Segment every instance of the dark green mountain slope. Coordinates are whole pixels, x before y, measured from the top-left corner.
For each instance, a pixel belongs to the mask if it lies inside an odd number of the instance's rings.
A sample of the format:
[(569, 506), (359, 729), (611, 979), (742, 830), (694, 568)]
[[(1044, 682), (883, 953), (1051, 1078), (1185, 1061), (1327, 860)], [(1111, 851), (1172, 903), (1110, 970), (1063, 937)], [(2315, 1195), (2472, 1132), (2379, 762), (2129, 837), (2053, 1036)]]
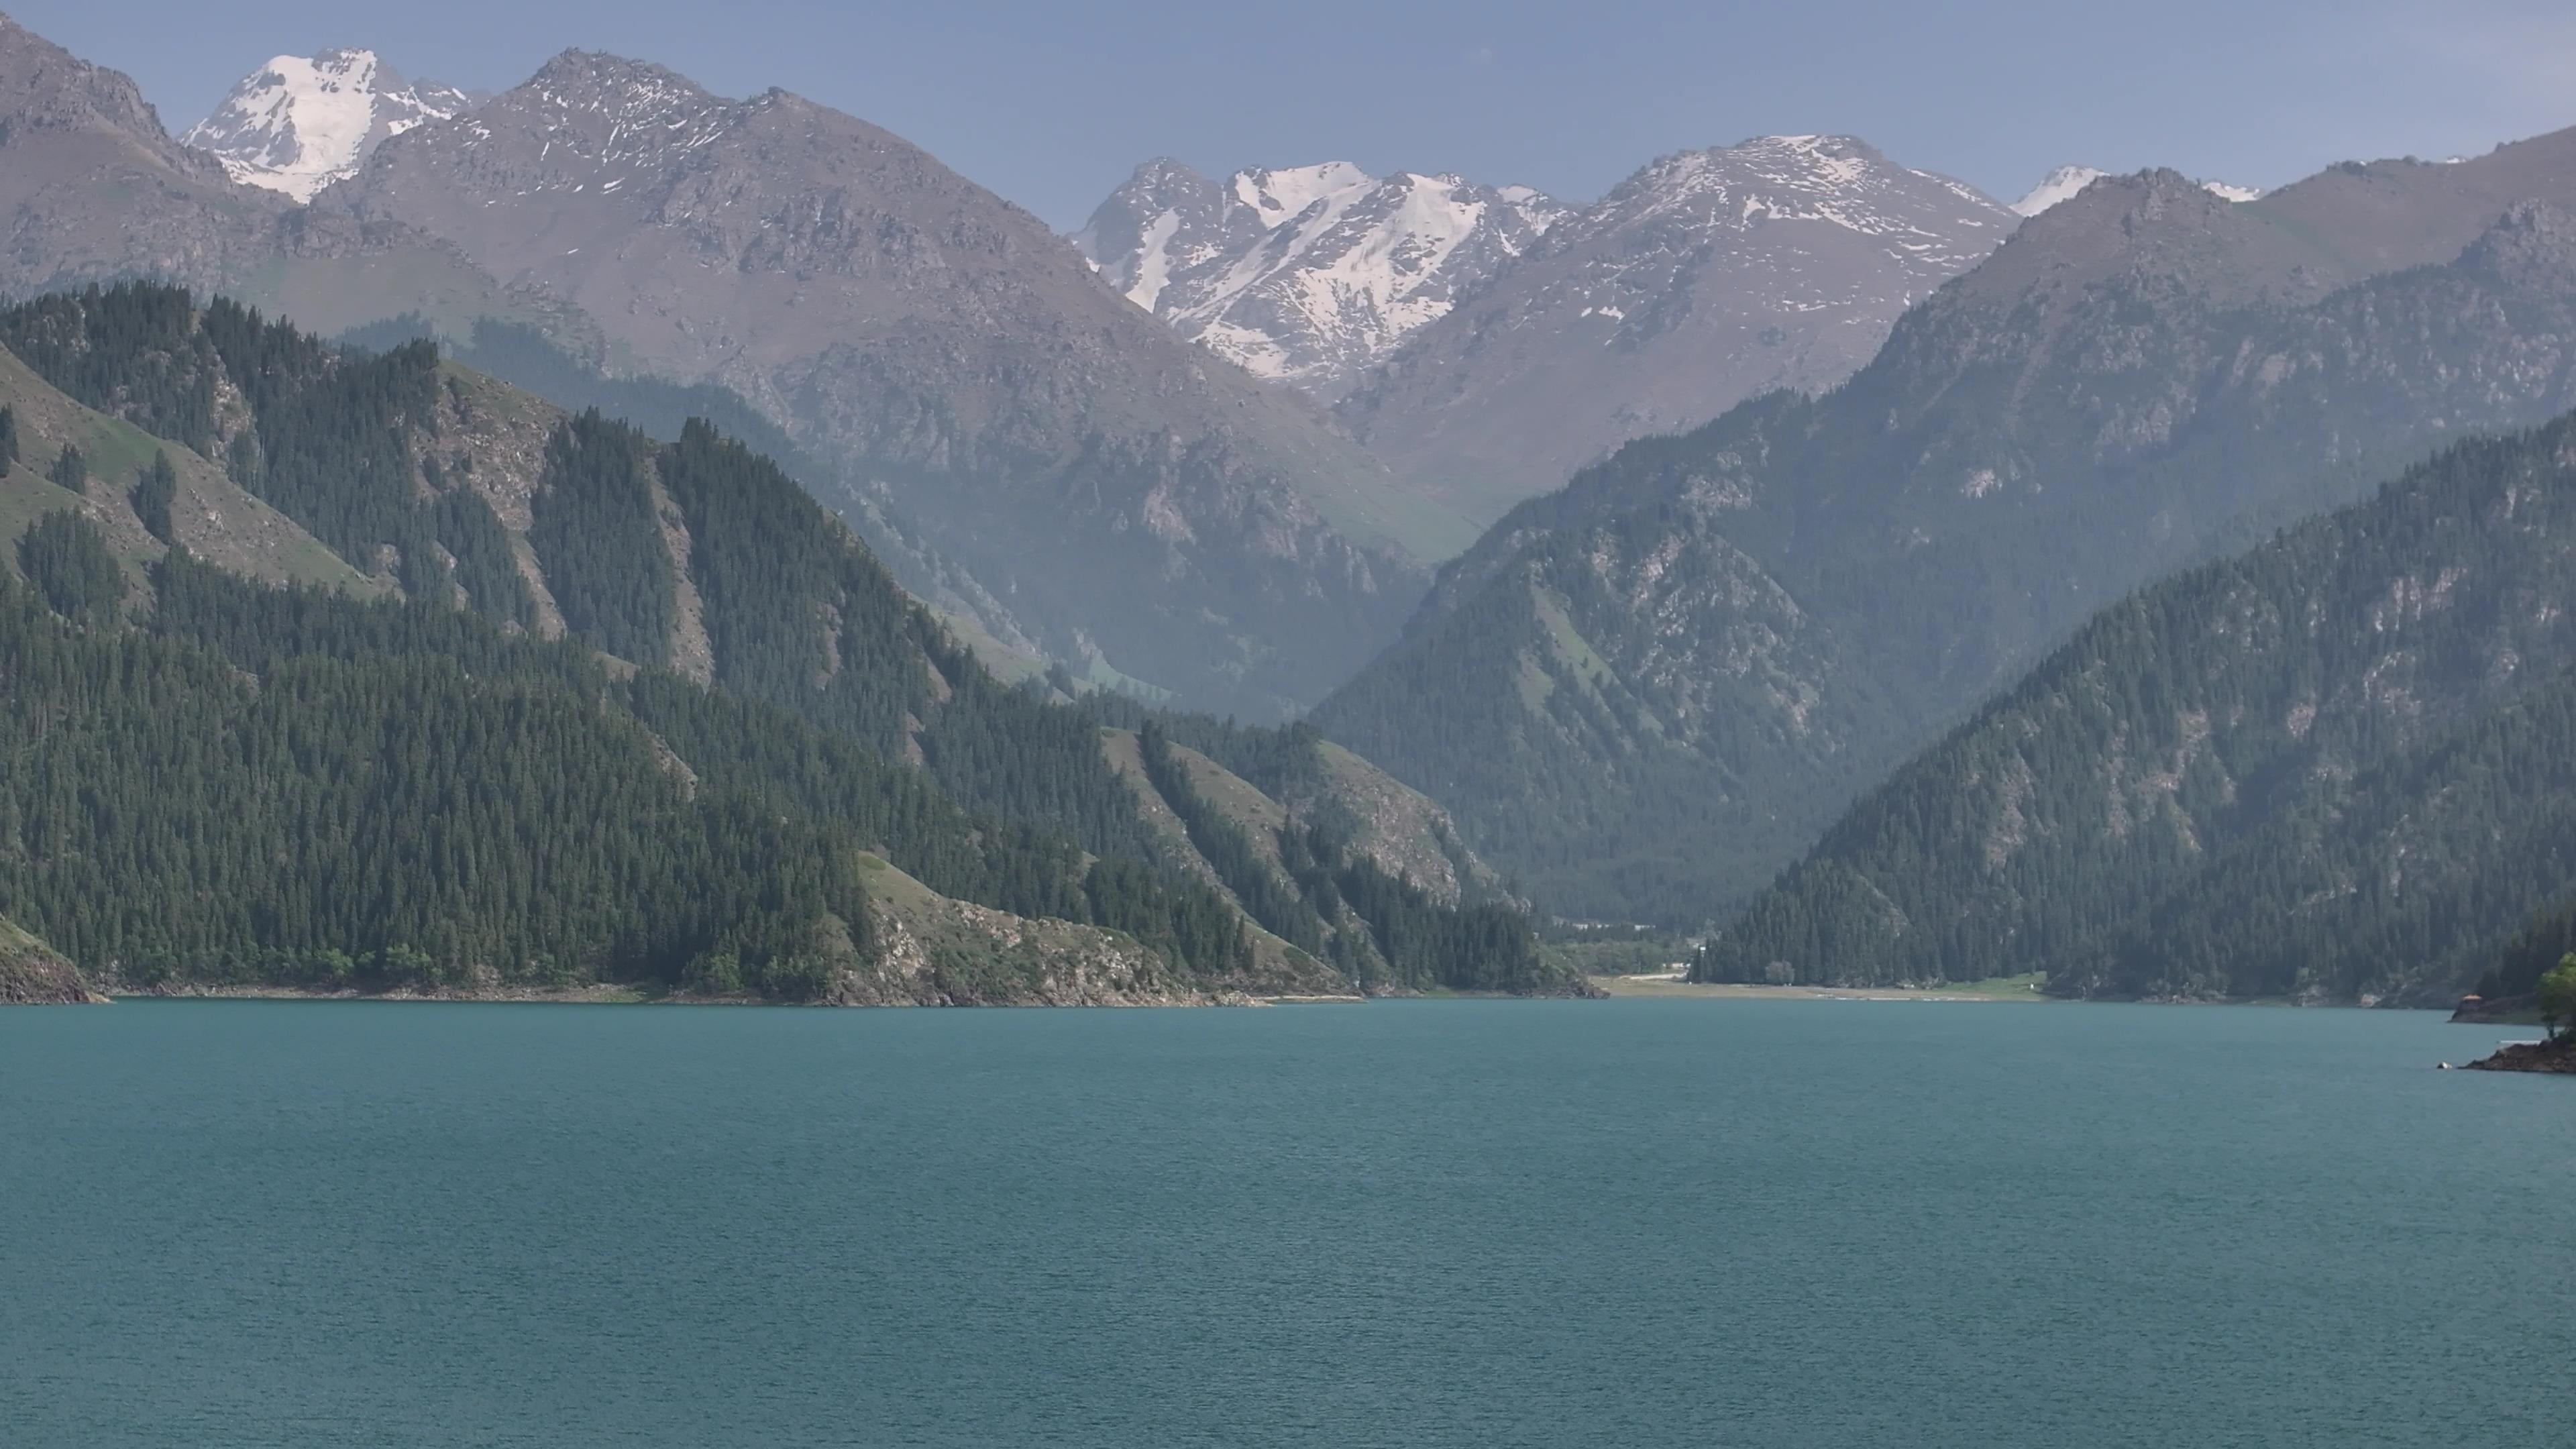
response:
[[(1443, 575), (1404, 639), (1315, 711), (1325, 731), (1451, 806), (1473, 842), (1563, 912), (1692, 922), (1724, 916), (1813, 838), (1856, 787), (1923, 745), (2099, 607), (2162, 573), (2251, 544), (2280, 525), (2340, 503), (2463, 432), (2533, 425), (2576, 404), (2576, 239), (2576, 131), (2447, 168), (2393, 162), (2330, 172), (2259, 203), (2231, 206), (2169, 172), (2102, 182), (2030, 222), (1993, 256), (1907, 315), (1871, 365), (1830, 395), (1757, 399), (1686, 437), (1645, 440), (1510, 515)], [(2321, 233), (2314, 216), (2348, 212), (2378, 240)]]
[[(125, 285), (0, 310), (12, 435), (107, 437), (148, 424), (172, 435), (131, 490), (6, 474), (0, 501), (34, 508), (15, 567), (54, 607), (19, 603), (17, 646), (73, 683), (17, 694), (38, 742), (0, 784), (5, 910), (112, 981), (496, 988), (608, 981), (825, 999), (1095, 1000), (1226, 989), (1323, 990), (1349, 979), (1303, 953), (1254, 942), (1239, 911), (1142, 819), (1129, 786), (1103, 759), (1096, 715), (995, 681), (780, 469), (696, 421), (668, 445), (594, 414), (569, 415), (412, 346), (350, 356), (220, 300), (200, 309), (170, 289)], [(177, 522), (222, 491), (200, 476), (217, 456), (238, 504), (369, 572), (388, 603), (260, 585), (149, 538), (130, 509), (161, 506), (149, 482), (172, 452)], [(1241, 758), (1321, 757), (1312, 734), (1219, 730)], [(84, 817), (64, 806), (84, 790), (124, 805)], [(1434, 922), (1459, 918), (1458, 903), (1423, 903)], [(960, 934), (999, 945), (961, 961)]]
[(991, 678), (876, 563), (857, 539), (769, 462), (699, 424), (670, 445), (592, 414), (571, 415), (441, 361), (427, 342), (356, 357), (219, 299), (200, 310), (177, 290), (135, 285), (51, 296), (0, 312), (0, 342), (73, 397), (220, 458), (242, 487), (409, 596), (465, 603), (495, 621), (585, 643), (636, 665), (660, 666), (790, 710), (890, 756), (915, 756), (965, 801), (1073, 831), (1093, 851), (1146, 848), (1123, 787), (1098, 761), (1089, 723)]
[(2576, 419), (2503, 440), (2459, 444), (2362, 503), (2300, 526), (2240, 556), (2194, 570), (2103, 611), (2010, 691), (1856, 804), (1799, 864), (1706, 948), (1693, 968), (1701, 979), (1881, 983), (1967, 979), (2045, 970), (2057, 992), (2133, 996), (2284, 996), (2317, 1000), (2447, 997), (2471, 982), (2525, 917), (2576, 879)]

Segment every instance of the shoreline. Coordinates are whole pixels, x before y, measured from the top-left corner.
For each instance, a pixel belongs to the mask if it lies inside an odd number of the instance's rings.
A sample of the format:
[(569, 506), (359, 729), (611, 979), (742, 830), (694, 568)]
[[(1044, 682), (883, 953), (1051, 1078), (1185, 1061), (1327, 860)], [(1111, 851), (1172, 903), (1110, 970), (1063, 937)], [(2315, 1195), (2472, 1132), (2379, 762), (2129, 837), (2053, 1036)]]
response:
[(1679, 1000), (1811, 1000), (2052, 1003), (2057, 1000), (2020, 981), (1970, 983), (1936, 988), (1904, 987), (1857, 988), (1726, 983), (1693, 983), (1669, 977), (1596, 976), (1587, 978), (1612, 999)]
[[(347, 1002), (387, 1004), (576, 1005), (779, 1008), (839, 1010), (960, 1008), (954, 1003), (904, 1001), (861, 1003), (822, 1001), (788, 1001), (745, 996), (709, 996), (645, 990), (629, 986), (605, 984), (563, 988), (498, 988), (486, 991), (421, 991), (407, 988), (384, 992), (269, 986), (208, 986), (166, 991), (119, 991), (97, 998), (108, 1003), (200, 1001)], [(1064, 1003), (1042, 1001), (967, 1003), (968, 1007), (1038, 1007), (1169, 1008), (1266, 1006), (1297, 998), (1275, 998), (1230, 991), (1166, 999)]]
[(2567, 1075), (2576, 1075), (2576, 1035), (2563, 1035), (2532, 1041), (2501, 1044), (2491, 1055), (2464, 1063), (2464, 1070)]
[(381, 992), (281, 986), (193, 986), (165, 991), (129, 990), (92, 995), (94, 1002), (258, 1001), (411, 1004), (578, 1005), (820, 1008), (833, 1010), (1015, 1008), (1163, 1009), (1168, 1008), (1260, 1008), (1276, 1006), (1364, 1004), (1378, 1000), (1409, 999), (1414, 995), (1380, 997), (1357, 994), (1273, 994), (1228, 990), (1165, 998), (1090, 1002), (1007, 1001), (984, 1003), (893, 1002), (860, 1004), (823, 1001), (786, 1001), (744, 996), (707, 996), (653, 991), (611, 983), (559, 988), (512, 987), (487, 990), (420, 990), (407, 988)]

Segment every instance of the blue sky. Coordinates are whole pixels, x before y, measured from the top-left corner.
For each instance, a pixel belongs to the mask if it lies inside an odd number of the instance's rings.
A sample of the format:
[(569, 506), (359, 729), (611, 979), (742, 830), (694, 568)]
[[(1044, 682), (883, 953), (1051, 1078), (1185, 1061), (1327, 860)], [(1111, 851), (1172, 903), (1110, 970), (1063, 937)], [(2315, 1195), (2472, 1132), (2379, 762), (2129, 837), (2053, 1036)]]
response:
[(1209, 171), (1347, 158), (1371, 170), (1451, 171), (1588, 200), (1654, 155), (1771, 132), (1849, 131), (1908, 164), (1953, 173), (2008, 200), (2064, 161), (2125, 170), (2155, 163), (2249, 184), (2276, 186), (2338, 159), (2479, 152), (2502, 140), (2576, 124), (2576, 6), (2509, 0), (2397, 5), (2371, 0), (2185, 0), (2124, 4), (1814, 0), (1795, 6), (1601, 0), (1564, 5), (1269, 0), (1261, 4), (833, 4), (818, 0), (229, 0), (9, 0), (16, 19), (79, 54), (135, 75), (175, 131), (210, 110), (233, 81), (274, 53), (369, 45), (406, 72), (476, 88), (506, 89), (567, 45), (659, 60), (725, 95), (781, 86), (887, 126), (1059, 227), (1071, 227), (1141, 159), (1168, 153)]

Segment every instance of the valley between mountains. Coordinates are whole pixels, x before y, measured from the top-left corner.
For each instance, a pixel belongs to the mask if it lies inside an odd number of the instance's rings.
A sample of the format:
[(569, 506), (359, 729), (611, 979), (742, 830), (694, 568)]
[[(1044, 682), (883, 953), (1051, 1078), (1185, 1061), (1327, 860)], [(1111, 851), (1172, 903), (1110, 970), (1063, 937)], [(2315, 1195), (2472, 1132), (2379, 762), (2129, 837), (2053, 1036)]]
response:
[(1, 996), (252, 991), (1094, 1005), (1446, 992), (1584, 994), (1586, 967), (1633, 953), (1713, 983), (1882, 987), (2029, 977), (2059, 996), (2413, 1003), (2533, 990), (2576, 888), (2567, 542), (2576, 470), (2576, 130), (2451, 161), (2345, 161), (2269, 192), (2171, 171), (2061, 167), (2012, 204), (1848, 134), (1775, 134), (1655, 156), (1590, 200), (1495, 178), (1317, 162), (1209, 173), (1150, 159), (1066, 235), (886, 129), (782, 90), (726, 97), (655, 61), (570, 49), (490, 95), (416, 77), (360, 47), (276, 58), (175, 136), (132, 80), (0, 18), (0, 675)]

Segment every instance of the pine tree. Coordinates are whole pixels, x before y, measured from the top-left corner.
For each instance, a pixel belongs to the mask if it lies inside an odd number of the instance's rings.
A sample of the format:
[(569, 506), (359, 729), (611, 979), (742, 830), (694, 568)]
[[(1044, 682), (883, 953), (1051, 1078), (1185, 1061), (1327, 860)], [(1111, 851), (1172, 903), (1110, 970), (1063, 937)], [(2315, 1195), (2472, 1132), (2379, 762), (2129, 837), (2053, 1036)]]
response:
[(176, 545), (172, 516), (177, 484), (176, 474), (165, 450), (156, 450), (152, 462), (143, 471), (131, 495), (134, 509), (147, 532), (166, 545)]
[(85, 491), (87, 472), (86, 459), (75, 446), (66, 443), (54, 463), (49, 467), (47, 475), (50, 481), (67, 490), (77, 493)]
[(96, 524), (79, 512), (65, 509), (46, 514), (18, 540), (18, 553), (21, 570), (55, 612), (77, 623), (110, 623), (127, 590), (125, 579)]

